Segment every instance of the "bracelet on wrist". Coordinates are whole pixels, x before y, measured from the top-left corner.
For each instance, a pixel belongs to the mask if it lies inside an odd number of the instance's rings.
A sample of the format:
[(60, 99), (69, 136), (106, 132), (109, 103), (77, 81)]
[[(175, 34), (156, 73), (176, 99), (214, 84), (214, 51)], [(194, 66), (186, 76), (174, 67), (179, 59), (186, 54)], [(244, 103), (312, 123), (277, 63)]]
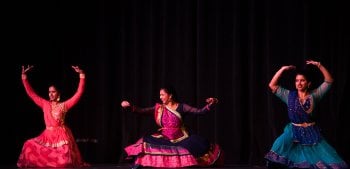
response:
[(80, 73), (79, 76), (81, 78), (85, 78), (85, 74), (84, 73)]

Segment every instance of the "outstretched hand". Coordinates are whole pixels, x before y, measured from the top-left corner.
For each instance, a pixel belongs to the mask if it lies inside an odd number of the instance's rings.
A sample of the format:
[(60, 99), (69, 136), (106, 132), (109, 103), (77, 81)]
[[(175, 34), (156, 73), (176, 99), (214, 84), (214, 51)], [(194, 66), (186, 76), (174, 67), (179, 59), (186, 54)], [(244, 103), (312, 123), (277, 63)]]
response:
[(23, 66), (22, 67), (22, 74), (26, 74), (26, 72), (27, 72), (33, 68), (35, 66), (31, 65), (27, 65), (27, 67)]
[(307, 59), (306, 64), (310, 64), (314, 65), (318, 67), (320, 67), (320, 64), (322, 63), (312, 60), (308, 60)]
[(72, 66), (72, 67), (76, 72), (80, 74), (84, 73), (82, 69), (79, 68), (79, 66)]
[(125, 108), (130, 106), (130, 103), (127, 101), (122, 101), (121, 104), (122, 107)]
[(216, 98), (214, 98), (210, 97), (212, 98), (207, 98), (206, 101), (209, 105), (218, 103), (218, 99)]

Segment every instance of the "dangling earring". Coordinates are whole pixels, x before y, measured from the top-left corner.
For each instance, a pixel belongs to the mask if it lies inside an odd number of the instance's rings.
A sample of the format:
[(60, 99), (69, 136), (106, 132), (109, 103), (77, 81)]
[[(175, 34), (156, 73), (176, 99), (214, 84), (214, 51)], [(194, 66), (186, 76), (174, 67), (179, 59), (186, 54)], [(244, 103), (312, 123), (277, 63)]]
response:
[(60, 101), (60, 97), (61, 96), (57, 97), (56, 101), (59, 102)]
[(309, 91), (310, 87), (310, 84), (308, 84), (306, 91)]

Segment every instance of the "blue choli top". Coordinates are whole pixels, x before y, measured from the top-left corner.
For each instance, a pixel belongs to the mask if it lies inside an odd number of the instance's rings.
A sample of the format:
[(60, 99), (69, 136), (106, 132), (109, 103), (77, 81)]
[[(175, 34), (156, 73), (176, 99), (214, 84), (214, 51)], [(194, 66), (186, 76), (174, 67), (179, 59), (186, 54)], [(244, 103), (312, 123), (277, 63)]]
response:
[(305, 145), (312, 145), (318, 143), (322, 138), (320, 131), (313, 118), (313, 112), (315, 105), (324, 95), (331, 87), (331, 83), (323, 82), (317, 89), (313, 90), (307, 98), (303, 101), (300, 100), (298, 96), (297, 91), (293, 90), (293, 91), (280, 87), (276, 91), (275, 95), (279, 97), (282, 101), (286, 103), (288, 107), (288, 116), (290, 120), (293, 125), (292, 126), (293, 138), (294, 142), (298, 142)]

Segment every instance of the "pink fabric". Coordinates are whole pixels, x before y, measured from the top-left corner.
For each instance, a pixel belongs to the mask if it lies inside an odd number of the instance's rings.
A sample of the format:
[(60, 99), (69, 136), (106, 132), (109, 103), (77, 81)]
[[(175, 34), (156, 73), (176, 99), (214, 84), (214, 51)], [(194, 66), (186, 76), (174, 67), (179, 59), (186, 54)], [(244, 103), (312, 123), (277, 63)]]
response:
[(197, 160), (199, 164), (197, 165), (202, 166), (208, 166), (216, 164), (217, 165), (223, 165), (223, 155), (221, 151), (221, 149), (218, 144), (212, 144), (210, 150), (206, 154), (199, 158)]
[(161, 127), (159, 131), (160, 131), (161, 136), (166, 138), (169, 140), (175, 140), (180, 138), (184, 136), (184, 132), (188, 132), (183, 128), (183, 124), (181, 115), (178, 112), (177, 114), (173, 112), (172, 112), (162, 105), (157, 103), (156, 105), (155, 114), (155, 119), (157, 124)]
[[(145, 142), (141, 138), (134, 144), (128, 146), (124, 149), (129, 156), (137, 156), (135, 163), (143, 166), (154, 167), (161, 167), (172, 168), (194, 166), (209, 166), (213, 165), (217, 162), (223, 163), (220, 148), (217, 144), (212, 144), (208, 152), (201, 157), (196, 158), (186, 149), (180, 146), (156, 145)], [(177, 112), (173, 112), (162, 105), (156, 104), (154, 116), (157, 124), (161, 127), (160, 132), (152, 135), (153, 137), (160, 138), (162, 137), (171, 141), (180, 141), (183, 136), (187, 137), (187, 131), (184, 129), (181, 114)]]
[(181, 129), (182, 125), (182, 120), (171, 112), (165, 108), (164, 109), (161, 120), (162, 121), (162, 125), (161, 134), (167, 138), (171, 140), (179, 138), (183, 136), (185, 134), (183, 134)]
[(142, 138), (140, 139), (134, 144), (128, 146), (124, 148), (125, 152), (130, 156), (135, 156), (143, 152), (143, 140)]
[(62, 103), (60, 103), (64, 105), (61, 110), (58, 110), (57, 115), (61, 117), (61, 119), (58, 119), (54, 118), (51, 112), (52, 108), (51, 107), (51, 102), (37, 95), (33, 89), (32, 88), (27, 79), (22, 79), (23, 84), (28, 95), (43, 111), (44, 113), (44, 120), (46, 127), (55, 127), (64, 124), (64, 117), (66, 112), (70, 109), (78, 102), (82, 95), (85, 87), (85, 78), (80, 78), (79, 85), (77, 90), (73, 96), (69, 99)]
[(70, 140), (69, 143), (56, 147), (44, 146), (37, 142), (36, 138), (28, 140), (24, 143), (23, 148), (17, 163), (17, 166), (21, 168), (25, 168), (48, 167), (78, 167), (89, 166), (88, 164), (83, 162), (78, 147), (75, 142)]
[(71, 131), (68, 127), (64, 125), (64, 121), (65, 117), (67, 111), (76, 104), (82, 95), (84, 90), (85, 82), (85, 78), (80, 78), (79, 84), (78, 88), (76, 92), (71, 98), (55, 107), (51, 107), (51, 102), (48, 100), (46, 100), (37, 95), (30, 85), (27, 79), (22, 79), (23, 84), (28, 95), (38, 106), (42, 108), (43, 112), (46, 129), (37, 137), (30, 139), (25, 142), (21, 153), (17, 162), (17, 166), (21, 168), (32, 167), (79, 167), (88, 166), (88, 164), (83, 162), (81, 155), (75, 142), (75, 140)]
[(129, 146), (128, 146), (125, 148), (124, 148), (128, 155), (150, 154), (157, 155), (168, 155), (166, 156), (173, 155), (178, 155), (176, 156), (183, 155), (188, 155), (191, 153), (186, 149), (185, 148), (178, 146), (171, 146), (157, 145), (153, 145), (142, 141), (144, 140), (140, 139), (134, 144)]
[(139, 139), (136, 143), (125, 148), (125, 150), (129, 156), (134, 155), (139, 155), (135, 162), (135, 164), (139, 164), (143, 166), (160, 167), (183, 167), (196, 165), (198, 164), (195, 157), (190, 154), (187, 150), (181, 147), (177, 146), (163, 146), (153, 145), (146, 143), (141, 139)]
[(220, 148), (218, 144), (213, 144), (208, 152), (204, 155), (202, 157), (196, 158), (192, 155), (185, 149), (181, 147), (177, 146), (167, 146), (151, 145), (142, 141), (142, 139), (140, 139), (137, 144), (132, 145), (125, 148), (126, 152), (130, 155), (137, 155), (137, 159), (136, 159), (135, 163), (143, 166), (156, 167), (163, 167), (174, 168), (178, 167), (199, 166), (206, 166), (219, 165), (223, 165), (223, 155)]
[(197, 165), (197, 161), (196, 160), (192, 155), (174, 156), (154, 155), (150, 155), (146, 154), (136, 159), (135, 164), (138, 164), (143, 166), (156, 167), (164, 167), (171, 168), (184, 167)]

